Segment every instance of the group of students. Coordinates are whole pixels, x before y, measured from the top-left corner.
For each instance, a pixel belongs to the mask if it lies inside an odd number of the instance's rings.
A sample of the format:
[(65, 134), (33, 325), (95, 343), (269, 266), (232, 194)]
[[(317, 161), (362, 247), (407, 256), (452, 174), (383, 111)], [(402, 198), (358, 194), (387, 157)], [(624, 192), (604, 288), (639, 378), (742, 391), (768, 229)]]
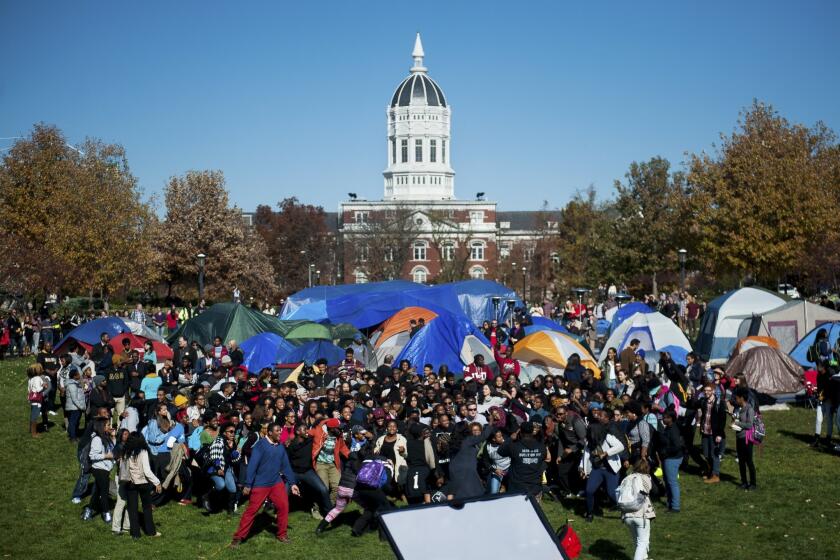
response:
[[(628, 355), (612, 352), (602, 379), (573, 359), (564, 376), (540, 376), (525, 384), (508, 352), (496, 353), (500, 374), (495, 375), (479, 355), (460, 380), (446, 369), (394, 361), (390, 355), (376, 371), (368, 371), (348, 347), (344, 361), (330, 368), (324, 359), (305, 369), (296, 380), (280, 380), (272, 369), (249, 373), (241, 364), (241, 350), (217, 340), (206, 349), (182, 339), (174, 349), (175, 359), (160, 371), (132, 350), (125, 361), (109, 357), (107, 334), (90, 352), (80, 347), (43, 365), (46, 355), (29, 368), (29, 395), (34, 417), (44, 407), (55, 410), (55, 385), (59, 386), (69, 438), (76, 443), (80, 470), (72, 501), (80, 504), (93, 478), (90, 501), (83, 511), (84, 520), (99, 514), (116, 534), (157, 535), (151, 508), (169, 502), (237, 514), (242, 503), (251, 496), (232, 544), (244, 541), (258, 511), (265, 505), (277, 511), (279, 540), (287, 541), (288, 493), (296, 495), (292, 502), (320, 520), (316, 533), (328, 531), (352, 500), (364, 511), (351, 527), (354, 536), (376, 527), (375, 515), (403, 501), (413, 505), (463, 500), (500, 492), (524, 492), (538, 499), (586, 499), (586, 521), (591, 521), (607, 506), (615, 509), (621, 480), (630, 472), (647, 478), (641, 483), (654, 498), (660, 488), (672, 513), (682, 508), (677, 470), (691, 456), (703, 467), (706, 483), (718, 483), (728, 417), (733, 419), (743, 489), (756, 489), (752, 449), (758, 408), (756, 396), (743, 377), (732, 381), (719, 370), (707, 372), (693, 355), (687, 370), (664, 354), (656, 372), (648, 370), (639, 359), (638, 341), (631, 342)], [(645, 556), (653, 507), (622, 512)], [(111, 485), (116, 488), (116, 508), (110, 508)], [(701, 450), (694, 445), (696, 430), (701, 432)]]

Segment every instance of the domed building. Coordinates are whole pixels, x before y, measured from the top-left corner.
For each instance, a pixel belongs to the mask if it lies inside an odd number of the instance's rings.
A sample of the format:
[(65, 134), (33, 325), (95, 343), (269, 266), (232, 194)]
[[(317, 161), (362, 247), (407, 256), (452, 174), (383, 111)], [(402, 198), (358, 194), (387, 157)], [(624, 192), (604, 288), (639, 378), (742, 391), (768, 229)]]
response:
[(424, 63), (425, 55), (419, 32), (411, 54), (413, 62), (408, 75), (395, 88), (386, 107), (387, 166), (383, 172), (384, 192), (381, 200), (363, 200), (359, 193), (348, 193), (350, 199), (341, 203), (337, 217), (337, 283), (355, 283), (402, 278), (422, 283), (451, 281), (469, 277), (492, 279), (512, 283), (525, 274), (519, 268), (528, 265), (538, 238), (548, 231), (556, 231), (556, 222), (547, 221), (544, 212), (497, 212), (496, 203), (484, 200), (484, 193), (477, 193), (473, 200), (458, 200), (455, 193), (455, 172), (452, 165), (453, 146), (451, 136), (452, 107), (441, 86), (430, 76)]

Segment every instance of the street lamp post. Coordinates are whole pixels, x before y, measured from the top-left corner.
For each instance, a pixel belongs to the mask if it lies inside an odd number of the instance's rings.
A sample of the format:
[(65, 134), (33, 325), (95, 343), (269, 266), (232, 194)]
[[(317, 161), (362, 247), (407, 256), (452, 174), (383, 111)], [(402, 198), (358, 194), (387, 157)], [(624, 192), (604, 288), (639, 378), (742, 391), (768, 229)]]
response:
[(685, 291), (685, 267), (687, 256), (687, 249), (678, 249), (678, 258), (680, 265), (680, 291), (683, 292)]
[(521, 269), (522, 273), (522, 295), (523, 303), (527, 302), (526, 301), (526, 276), (527, 268), (523, 265)]
[(314, 264), (309, 264), (308, 267), (308, 287), (312, 288), (313, 284), (313, 278)]
[(494, 313), (493, 318), (497, 320), (499, 319), (499, 306), (501, 301), (501, 297), (497, 296), (492, 296), (491, 299), (493, 305), (494, 311)]
[(320, 285), (320, 278), (321, 272), (320, 270), (316, 270), (315, 273), (315, 283), (316, 285)]
[(196, 255), (199, 270), (198, 279), (198, 292), (199, 302), (203, 301), (204, 295), (204, 277), (206, 257), (205, 253), (200, 253)]

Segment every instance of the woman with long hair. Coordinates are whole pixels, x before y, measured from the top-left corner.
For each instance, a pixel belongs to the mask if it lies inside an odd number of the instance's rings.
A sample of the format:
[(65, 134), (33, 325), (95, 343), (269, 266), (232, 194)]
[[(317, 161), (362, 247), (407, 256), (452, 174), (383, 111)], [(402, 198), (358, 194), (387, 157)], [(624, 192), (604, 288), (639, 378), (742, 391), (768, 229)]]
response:
[(603, 363), (602, 369), (607, 387), (613, 388), (615, 385), (617, 377), (617, 371), (619, 363), (617, 348), (611, 347), (607, 351), (607, 355)]
[(89, 505), (85, 509), (83, 513), (83, 520), (90, 520), (96, 512), (100, 513), (104, 522), (110, 525), (112, 520), (109, 501), (110, 473), (115, 464), (113, 451), (115, 445), (113, 431), (108, 418), (95, 418), (93, 422), (93, 432), (88, 457), (91, 468), (91, 473), (95, 482), (94, 488)]
[(138, 433), (131, 433), (123, 445), (120, 464), (120, 481), (125, 484), (125, 489), (131, 537), (138, 540), (141, 535), (141, 527), (138, 509), (138, 499), (142, 503), (143, 515), (142, 530), (148, 536), (161, 536), (156, 530), (153, 518), (153, 507), (152, 492), (161, 493), (160, 481), (152, 471), (149, 459), (149, 449), (144, 437)]
[(210, 465), (209, 470), (213, 487), (203, 499), (203, 505), (208, 512), (212, 511), (212, 500), (211, 496), (213, 492), (220, 493), (227, 490), (227, 512), (231, 515), (235, 512), (239, 496), (236, 481), (236, 474), (241, 455), (237, 447), (235, 438), (236, 428), (233, 423), (227, 422), (220, 427), (219, 434), (210, 445), (209, 454)]

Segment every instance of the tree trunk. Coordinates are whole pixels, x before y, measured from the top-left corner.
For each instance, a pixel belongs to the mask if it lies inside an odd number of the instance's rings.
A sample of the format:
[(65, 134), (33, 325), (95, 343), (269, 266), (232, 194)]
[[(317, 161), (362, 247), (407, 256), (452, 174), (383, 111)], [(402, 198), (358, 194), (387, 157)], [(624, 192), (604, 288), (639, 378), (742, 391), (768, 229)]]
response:
[(651, 276), (652, 286), (652, 293), (655, 298), (658, 298), (659, 294), (658, 293), (657, 274), (656, 271), (654, 271)]

